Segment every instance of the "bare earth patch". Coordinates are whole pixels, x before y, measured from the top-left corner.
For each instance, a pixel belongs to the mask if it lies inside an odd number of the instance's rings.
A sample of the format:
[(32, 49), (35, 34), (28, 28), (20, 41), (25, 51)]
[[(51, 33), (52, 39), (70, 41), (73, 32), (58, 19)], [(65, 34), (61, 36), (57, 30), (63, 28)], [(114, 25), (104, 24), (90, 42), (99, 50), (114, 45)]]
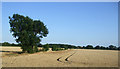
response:
[(80, 49), (76, 49), (61, 51), (52, 51), (44, 52), (40, 52), (33, 54), (19, 54), (15, 52), (19, 52), (23, 51), (19, 48), (21, 47), (2, 47), (2, 66), (5, 67), (118, 67), (118, 51), (110, 50), (96, 50)]

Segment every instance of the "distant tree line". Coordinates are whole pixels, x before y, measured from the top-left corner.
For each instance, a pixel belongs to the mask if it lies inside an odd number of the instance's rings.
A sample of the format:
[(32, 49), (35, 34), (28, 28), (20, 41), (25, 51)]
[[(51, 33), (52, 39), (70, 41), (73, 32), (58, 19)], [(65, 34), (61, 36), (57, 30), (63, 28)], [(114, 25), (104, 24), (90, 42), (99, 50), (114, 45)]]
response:
[(61, 44), (48, 44), (50, 48), (56, 47), (59, 48), (67, 48), (65, 49), (70, 48), (68, 49), (75, 48), (73, 49), (77, 48), (77, 47), (73, 45)]
[(0, 43), (0, 45), (5, 46), (21, 46), (21, 44), (18, 44), (5, 42), (4, 43)]
[[(62, 50), (66, 49), (64, 50), (71, 49), (96, 49), (109, 50), (120, 50), (120, 47), (114, 46), (115, 45), (110, 45), (107, 47), (97, 45), (97, 46), (88, 45), (86, 46), (77, 46), (65, 44), (47, 44), (47, 46), (49, 46), (50, 49), (51, 47), (53, 51)], [(46, 45), (45, 43), (45, 45), (41, 45), (41, 44), (37, 47), (41, 47)]]
[[(82, 49), (96, 49), (109, 50), (120, 50), (120, 47), (119, 47), (112, 45), (107, 46), (109, 47), (100, 46), (98, 45), (94, 47), (92, 45), (89, 45), (81, 47), (81, 50)], [(80, 46), (78, 46), (79, 48), (80, 48)]]
[[(65, 44), (47, 44), (41, 45), (43, 44), (38, 44), (38, 47), (43, 47), (43, 51), (48, 51), (50, 47), (51, 49), (52, 47), (52, 51), (57, 51), (71, 49), (96, 49), (109, 50), (120, 50), (120, 47), (114, 46), (115, 45), (110, 45), (107, 47), (97, 45), (97, 46), (88, 45), (86, 46), (77, 46)], [(21, 44), (17, 44), (5, 42), (4, 43), (0, 43), (0, 45), (5, 46), (21, 46)]]

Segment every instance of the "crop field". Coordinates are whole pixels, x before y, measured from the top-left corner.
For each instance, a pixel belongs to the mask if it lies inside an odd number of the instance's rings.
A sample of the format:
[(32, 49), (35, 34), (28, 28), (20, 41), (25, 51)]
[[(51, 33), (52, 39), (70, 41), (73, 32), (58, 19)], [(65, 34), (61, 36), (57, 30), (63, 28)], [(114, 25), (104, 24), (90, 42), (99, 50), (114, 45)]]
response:
[(2, 47), (2, 51), (1, 50), (0, 52), (2, 52), (2, 63), (2, 67), (118, 67), (118, 51), (112, 50), (100, 50), (84, 49), (75, 49), (59, 51), (55, 51), (41, 52), (36, 53), (32, 54), (26, 54), (28, 53), (22, 54), (17, 54), (22, 51), (20, 47)]

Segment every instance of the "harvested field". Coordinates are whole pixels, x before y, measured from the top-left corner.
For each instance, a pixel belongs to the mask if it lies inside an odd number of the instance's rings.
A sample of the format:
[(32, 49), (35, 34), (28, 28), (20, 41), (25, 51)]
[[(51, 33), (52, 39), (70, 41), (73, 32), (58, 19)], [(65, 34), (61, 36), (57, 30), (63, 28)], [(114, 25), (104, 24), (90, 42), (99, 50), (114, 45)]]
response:
[[(5, 67), (117, 67), (118, 65), (118, 51), (110, 50), (96, 50), (80, 49), (76, 49), (61, 51), (56, 51), (40, 52), (32, 54), (20, 54), (12, 53), (12, 52), (10, 53), (9, 51), (19, 51), (20, 53), (21, 49), (18, 47), (2, 47), (2, 52), (3, 50), (2, 55), (3, 53), (2, 60), (2, 66)], [(10, 54), (11, 55), (6, 55), (6, 54)], [(17, 55), (14, 55), (15, 54)]]

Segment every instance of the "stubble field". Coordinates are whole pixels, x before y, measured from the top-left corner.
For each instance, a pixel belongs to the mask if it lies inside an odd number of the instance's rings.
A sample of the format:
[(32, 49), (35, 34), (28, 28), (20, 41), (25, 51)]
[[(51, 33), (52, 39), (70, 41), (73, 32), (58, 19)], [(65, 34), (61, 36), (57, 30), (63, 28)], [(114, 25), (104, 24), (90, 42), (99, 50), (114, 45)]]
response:
[(19, 52), (23, 51), (19, 48), (21, 47), (2, 47), (2, 51), (1, 50), (0, 52), (2, 52), (2, 63), (2, 67), (118, 67), (118, 51), (110, 50), (99, 50), (79, 49), (75, 49), (60, 51), (56, 51), (40, 52), (32, 54), (17, 54), (14, 52)]

